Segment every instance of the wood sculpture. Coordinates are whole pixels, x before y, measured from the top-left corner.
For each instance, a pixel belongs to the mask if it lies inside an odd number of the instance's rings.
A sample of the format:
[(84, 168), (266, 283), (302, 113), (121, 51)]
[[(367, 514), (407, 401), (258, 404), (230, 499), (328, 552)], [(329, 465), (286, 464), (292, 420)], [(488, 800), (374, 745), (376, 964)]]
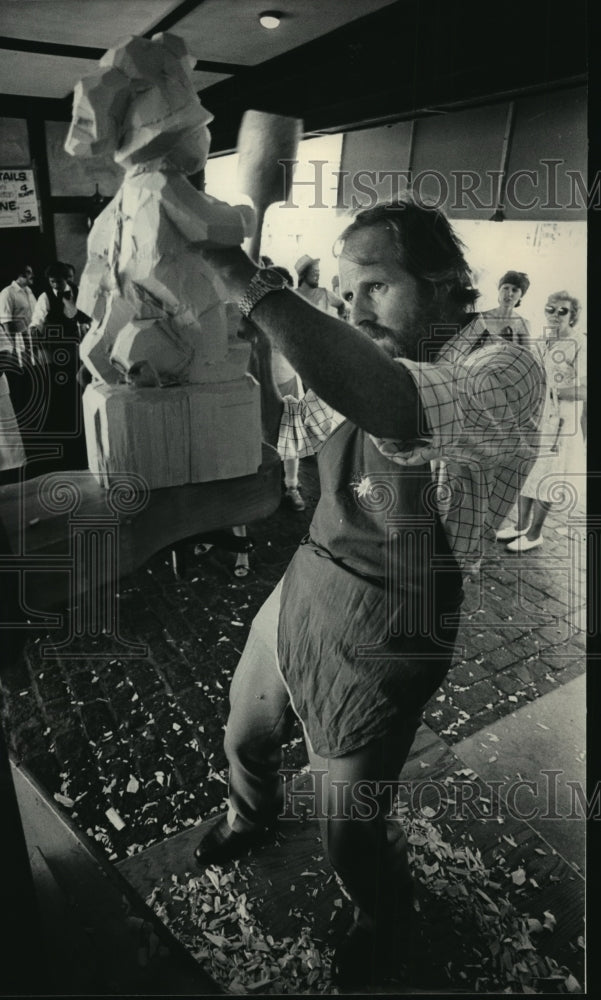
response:
[(132, 472), (144, 477), (150, 488), (236, 477), (255, 473), (261, 461), (260, 392), (257, 384), (246, 372), (250, 347), (236, 336), (240, 316), (235, 305), (224, 301), (224, 290), (194, 247), (203, 241), (238, 246), (254, 232), (254, 211), (248, 206), (231, 206), (195, 189), (187, 178), (205, 166), (211, 139), (206, 124), (212, 120), (193, 89), (191, 70), (194, 62), (181, 38), (164, 32), (149, 39), (131, 37), (102, 56), (97, 72), (79, 81), (75, 90), (72, 122), (64, 148), (75, 157), (110, 153), (126, 172), (119, 192), (95, 221), (88, 240), (88, 259), (80, 283), (78, 307), (91, 317), (91, 327), (81, 343), (81, 358), (94, 378), (83, 394), (88, 463), (99, 482), (108, 486), (112, 474)]

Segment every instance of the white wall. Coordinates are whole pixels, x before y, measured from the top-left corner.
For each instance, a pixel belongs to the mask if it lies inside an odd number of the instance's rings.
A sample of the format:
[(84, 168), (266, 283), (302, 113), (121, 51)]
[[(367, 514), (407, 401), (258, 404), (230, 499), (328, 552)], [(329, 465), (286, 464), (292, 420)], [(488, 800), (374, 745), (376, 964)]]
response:
[(541, 336), (544, 323), (544, 306), (550, 293), (566, 290), (580, 299), (583, 308), (578, 329), (586, 331), (586, 308), (587, 244), (586, 223), (582, 221), (560, 222), (526, 222), (508, 221), (502, 222), (453, 220), (454, 228), (467, 247), (467, 259), (475, 273), (477, 286), (481, 292), (479, 308), (493, 308), (497, 303), (497, 287), (499, 278), (508, 270), (525, 271), (529, 276), (531, 285), (519, 308), (522, 315), (531, 321), (533, 336)]

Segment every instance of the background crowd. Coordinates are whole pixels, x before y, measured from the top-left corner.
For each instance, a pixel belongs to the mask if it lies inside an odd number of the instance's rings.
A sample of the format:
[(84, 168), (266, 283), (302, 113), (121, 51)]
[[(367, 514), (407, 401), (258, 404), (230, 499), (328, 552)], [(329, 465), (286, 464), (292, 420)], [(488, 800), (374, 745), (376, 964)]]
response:
[(33, 269), (27, 262), (16, 262), (13, 281), (0, 292), (0, 482), (7, 483), (53, 471), (87, 468), (87, 461), (83, 424), (81, 394), (87, 380), (79, 359), (79, 344), (89, 325), (89, 319), (77, 307), (78, 288), (73, 265), (55, 260), (45, 269), (37, 299), (33, 292), (37, 282)]
[[(89, 319), (77, 307), (78, 289), (74, 267), (66, 262), (52, 261), (38, 282), (29, 262), (16, 262), (13, 281), (0, 291), (0, 485), (52, 471), (87, 468), (81, 396), (90, 376), (79, 360), (79, 344), (89, 325)], [(499, 337), (535, 353), (545, 369), (547, 381), (546, 406), (542, 421), (538, 461), (526, 480), (514, 517), (496, 535), (511, 552), (521, 553), (543, 545), (542, 527), (552, 505), (562, 501), (566, 485), (579, 495), (583, 490), (585, 468), (586, 408), (586, 334), (578, 329), (582, 303), (566, 289), (549, 293), (542, 317), (533, 324), (523, 314), (523, 303), (531, 282), (525, 272), (508, 269), (498, 281), (498, 304), (482, 313), (491, 336)], [(338, 294), (337, 280), (330, 289), (320, 285), (320, 259), (304, 252), (295, 264), (298, 294), (323, 311), (346, 319), (349, 310)], [(273, 378), (281, 394), (301, 398), (304, 388), (301, 380), (282, 353), (273, 350)], [(305, 502), (299, 489), (298, 458), (283, 461), (284, 500), (296, 511), (304, 510)], [(288, 270), (280, 268), (292, 289), (296, 285)], [(274, 263), (265, 256), (261, 264), (269, 267)]]

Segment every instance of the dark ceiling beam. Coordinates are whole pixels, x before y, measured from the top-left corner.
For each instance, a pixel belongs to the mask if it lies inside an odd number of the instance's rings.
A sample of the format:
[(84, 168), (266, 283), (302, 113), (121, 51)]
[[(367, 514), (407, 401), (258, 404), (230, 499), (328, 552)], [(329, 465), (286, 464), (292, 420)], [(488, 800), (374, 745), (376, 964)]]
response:
[(185, 17), (203, 4), (206, 0), (183, 0), (175, 7), (159, 20), (145, 33), (144, 37), (150, 38), (153, 34), (160, 32), (168, 31), (178, 23)]
[(195, 64), (194, 70), (228, 74), (232, 75), (244, 73), (249, 69), (244, 65), (208, 60), (198, 59)]
[[(10, 38), (0, 38), (0, 49), (39, 54), (85, 59), (96, 62), (106, 53), (105, 49), (58, 43), (42, 42), (44, 41)], [(195, 70), (229, 74), (234, 74), (248, 70), (247, 66), (225, 62), (199, 59), (194, 66)]]
[(73, 95), (69, 94), (66, 98), (59, 99), (55, 98), (45, 98), (7, 94), (0, 94), (0, 102), (1, 114), (6, 117), (29, 118), (37, 118), (49, 121), (71, 121)]
[(18, 38), (2, 37), (0, 41), (0, 49), (39, 54), (94, 60), (100, 59), (105, 53), (105, 49), (70, 44), (46, 42), (44, 41)]

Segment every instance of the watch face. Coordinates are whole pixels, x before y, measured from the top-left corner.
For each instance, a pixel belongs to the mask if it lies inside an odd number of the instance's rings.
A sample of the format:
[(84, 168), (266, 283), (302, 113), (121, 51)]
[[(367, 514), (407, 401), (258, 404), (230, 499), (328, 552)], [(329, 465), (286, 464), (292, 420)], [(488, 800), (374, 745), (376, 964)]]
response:
[(288, 283), (285, 277), (274, 268), (262, 268), (255, 273), (248, 287), (246, 292), (238, 304), (241, 313), (248, 318), (254, 308), (261, 300), (264, 296), (271, 292), (285, 289)]
[(278, 289), (286, 287), (286, 279), (276, 270), (269, 268), (267, 268), (260, 271), (258, 275), (261, 281), (271, 289)]

